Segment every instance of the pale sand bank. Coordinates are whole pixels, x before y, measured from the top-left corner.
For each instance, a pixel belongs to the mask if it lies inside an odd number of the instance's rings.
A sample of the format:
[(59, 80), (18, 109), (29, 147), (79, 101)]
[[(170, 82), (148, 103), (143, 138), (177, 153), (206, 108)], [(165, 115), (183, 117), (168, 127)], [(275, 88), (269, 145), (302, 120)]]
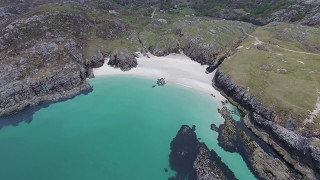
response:
[(171, 54), (167, 56), (163, 57), (159, 57), (148, 54), (150, 58), (141, 55), (137, 58), (138, 62), (137, 68), (134, 68), (129, 71), (124, 72), (119, 69), (120, 68), (116, 69), (107, 65), (107, 62), (101, 67), (93, 70), (95, 77), (104, 76), (125, 75), (145, 77), (154, 79), (156, 84), (157, 78), (165, 78), (166, 81), (178, 84), (198, 91), (209, 95), (213, 94), (215, 96), (211, 98), (219, 102), (226, 100), (219, 92), (212, 87), (212, 80), (215, 73), (206, 74), (205, 72), (207, 66), (203, 66), (196, 62), (191, 60), (190, 58), (183, 54)]

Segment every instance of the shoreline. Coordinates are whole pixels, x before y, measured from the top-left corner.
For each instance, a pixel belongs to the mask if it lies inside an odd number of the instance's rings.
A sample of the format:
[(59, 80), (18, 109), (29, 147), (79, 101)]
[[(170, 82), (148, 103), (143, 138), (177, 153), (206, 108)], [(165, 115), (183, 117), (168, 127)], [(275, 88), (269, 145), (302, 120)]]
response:
[(214, 72), (207, 74), (206, 71), (207, 66), (203, 65), (191, 60), (190, 58), (183, 54), (170, 54), (166, 56), (158, 57), (148, 53), (149, 58), (139, 53), (139, 57), (137, 58), (138, 66), (134, 68), (129, 71), (122, 71), (118, 68), (110, 67), (106, 61), (102, 67), (93, 69), (93, 73), (95, 77), (118, 76), (124, 76), (141, 77), (156, 80), (160, 78), (165, 78), (165, 81), (188, 88), (189, 88), (201, 93), (206, 94), (211, 97), (213, 101), (220, 103), (223, 101), (227, 100), (221, 93), (212, 86), (212, 80), (214, 76)]

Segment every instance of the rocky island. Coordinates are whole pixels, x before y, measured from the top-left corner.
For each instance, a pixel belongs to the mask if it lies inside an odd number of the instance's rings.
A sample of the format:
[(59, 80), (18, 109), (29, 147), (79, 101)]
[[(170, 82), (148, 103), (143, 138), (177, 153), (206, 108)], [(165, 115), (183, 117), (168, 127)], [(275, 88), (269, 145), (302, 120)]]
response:
[[(0, 116), (9, 116), (29, 107), (45, 101), (57, 101), (63, 98), (69, 98), (92, 89), (87, 80), (94, 77), (94, 68), (108, 66), (127, 73), (138, 72), (146, 73), (149, 67), (142, 67), (149, 62), (145, 59), (140, 61), (142, 57), (167, 56), (173, 53), (181, 53), (204, 67), (203, 73), (208, 73), (213, 87), (218, 90), (233, 104), (246, 114), (243, 122), (255, 135), (250, 136), (234, 121), (225, 107), (220, 110), (225, 122), (219, 127), (211, 126), (213, 130), (218, 131), (219, 144), (224, 150), (241, 154), (257, 179), (320, 179), (320, 173), (320, 50), (320, 2), (316, 0), (305, 1), (297, 0), (283, 0), (279, 1), (263, 0), (241, 1), (225, 0), (199, 1), (117, 0), (113, 1), (103, 0), (31, 0), (13, 1), (3, 0), (0, 5)], [(194, 131), (189, 126), (183, 126), (171, 144), (170, 167), (177, 172), (177, 176), (171, 178), (192, 177), (196, 179), (234, 179), (233, 174), (217, 155), (197, 139)], [(174, 73), (161, 73), (157, 85), (164, 85), (167, 80), (180, 83), (181, 77), (175, 77)], [(271, 155), (252, 137), (257, 137), (269, 145), (278, 156)], [(197, 81), (189, 80), (191, 85), (208, 94), (213, 94), (207, 87)], [(189, 73), (198, 80), (204, 77)], [(172, 71), (183, 72), (183, 66)], [(188, 157), (182, 156), (181, 152), (188, 152)], [(162, 61), (173, 64), (176, 62)], [(139, 66), (144, 70), (139, 72)]]

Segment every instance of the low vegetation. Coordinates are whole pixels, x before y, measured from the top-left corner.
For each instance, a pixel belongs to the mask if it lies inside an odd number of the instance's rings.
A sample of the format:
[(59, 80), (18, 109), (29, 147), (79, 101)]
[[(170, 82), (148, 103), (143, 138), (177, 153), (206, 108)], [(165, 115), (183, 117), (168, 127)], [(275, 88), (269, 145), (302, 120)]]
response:
[(222, 64), (221, 69), (235, 80), (237, 84), (244, 88), (248, 88), (250, 94), (257, 97), (263, 104), (276, 112), (277, 115), (276, 122), (287, 127), (288, 119), (292, 121), (297, 131), (310, 135), (320, 128), (320, 116), (315, 117), (311, 123), (304, 120), (309, 117), (309, 113), (315, 109), (316, 103), (320, 88), (320, 45), (318, 44), (320, 36), (319, 29), (297, 25), (283, 24), (272, 24), (259, 28), (251, 34), (259, 39), (262, 43), (253, 37), (246, 38), (233, 56)]

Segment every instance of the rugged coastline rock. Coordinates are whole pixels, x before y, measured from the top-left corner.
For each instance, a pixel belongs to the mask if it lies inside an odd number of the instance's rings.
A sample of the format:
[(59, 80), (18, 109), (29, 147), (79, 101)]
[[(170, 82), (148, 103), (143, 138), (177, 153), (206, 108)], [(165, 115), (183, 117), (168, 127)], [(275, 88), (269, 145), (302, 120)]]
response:
[(211, 124), (211, 125), (210, 129), (214, 131), (218, 132), (219, 128), (214, 124)]
[(240, 131), (240, 136), (244, 142), (246, 150), (249, 155), (250, 159), (250, 161), (255, 172), (263, 179), (271, 180), (274, 179), (280, 179), (284, 180), (289, 179), (303, 179), (301, 175), (294, 172), (283, 162), (277, 158), (275, 158), (270, 154), (267, 153), (254, 141), (243, 131)]
[(310, 179), (318, 179), (320, 170), (320, 154), (319, 139), (315, 138), (307, 138), (297, 134), (278, 125), (273, 122), (273, 117), (272, 112), (262, 106), (262, 105), (256, 98), (248, 96), (245, 90), (237, 86), (234, 82), (228, 75), (224, 74), (219, 70), (217, 70), (213, 80), (214, 86), (221, 90), (233, 103), (243, 110), (249, 113), (246, 123), (253, 132), (274, 148), (282, 155), (283, 155), (285, 160), (293, 165), (299, 171)]
[[(86, 79), (90, 74), (90, 67), (81, 51), (85, 43), (80, 39), (86, 39), (92, 26), (91, 22), (87, 20), (85, 16), (74, 14), (58, 12), (50, 12), (38, 15), (34, 15), (16, 20), (0, 31), (0, 115), (2, 115), (16, 112), (30, 105), (34, 105), (47, 100), (59, 100), (60, 98), (71, 97), (91, 88)], [(41, 23), (41, 28), (38, 27)]]
[(224, 106), (220, 112), (225, 121), (219, 128), (218, 143), (221, 147), (227, 151), (232, 152), (238, 152), (243, 158), (247, 164), (251, 169), (254, 173), (258, 179), (280, 179), (284, 180), (289, 178), (292, 179), (302, 179), (301, 175), (294, 171), (285, 163), (269, 152), (265, 152), (265, 150), (261, 148), (259, 144), (252, 139), (247, 133), (238, 126), (240, 122), (236, 123), (236, 122), (232, 117), (228, 109)]
[(200, 143), (193, 129), (186, 125), (183, 125), (173, 140), (170, 145), (171, 149), (170, 158), (169, 160), (171, 169), (175, 170), (177, 173), (176, 177), (169, 178), (173, 180), (176, 179), (197, 179), (202, 180), (225, 179), (235, 179), (234, 175), (222, 161), (214, 151), (209, 151), (207, 147), (204, 143)]
[(236, 148), (235, 144), (238, 142), (236, 142), (238, 139), (237, 134), (237, 130), (235, 122), (233, 119), (226, 106), (224, 106), (220, 111), (221, 116), (225, 119), (224, 123), (219, 126), (218, 133), (219, 131), (218, 140), (218, 144), (226, 150), (230, 152), (236, 152)]
[(110, 59), (108, 63), (108, 65), (113, 66), (111, 67), (119, 68), (123, 71), (127, 71), (131, 69), (132, 68), (136, 67), (138, 64), (136, 59), (133, 53), (131, 53), (126, 49), (124, 49), (120, 51), (115, 51), (112, 55), (111, 53)]

